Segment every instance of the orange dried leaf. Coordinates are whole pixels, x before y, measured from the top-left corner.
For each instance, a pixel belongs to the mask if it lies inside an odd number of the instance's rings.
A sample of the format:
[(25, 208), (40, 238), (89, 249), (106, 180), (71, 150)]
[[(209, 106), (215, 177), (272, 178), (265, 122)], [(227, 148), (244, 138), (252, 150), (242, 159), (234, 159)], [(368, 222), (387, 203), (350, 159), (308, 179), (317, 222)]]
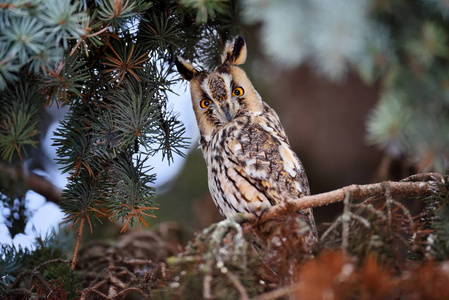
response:
[(355, 264), (341, 251), (331, 251), (327, 252), (324, 252), (314, 259), (306, 263), (299, 269), (298, 276), (298, 291), (294, 294), (299, 299), (309, 300), (320, 299), (326, 299), (328, 295), (332, 294), (334, 299), (344, 299), (353, 292), (353, 288), (356, 277), (355, 272)]
[(399, 296), (398, 289), (400, 281), (398, 278), (394, 277), (391, 270), (378, 264), (377, 259), (374, 255), (370, 255), (365, 263), (365, 264), (360, 272), (360, 294), (362, 299), (394, 299)]

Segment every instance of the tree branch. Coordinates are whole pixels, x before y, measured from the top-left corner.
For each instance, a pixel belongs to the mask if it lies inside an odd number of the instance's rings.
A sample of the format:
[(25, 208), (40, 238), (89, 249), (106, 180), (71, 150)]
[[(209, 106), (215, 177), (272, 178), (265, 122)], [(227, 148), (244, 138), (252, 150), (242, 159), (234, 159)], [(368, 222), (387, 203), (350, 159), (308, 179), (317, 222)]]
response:
[(0, 174), (2, 173), (6, 175), (9, 180), (10, 184), (15, 184), (24, 183), (26, 188), (35, 192), (45, 197), (49, 201), (59, 205), (60, 198), (62, 193), (61, 189), (58, 188), (45, 178), (34, 173), (24, 172), (21, 168), (3, 163), (0, 163)]
[(286, 211), (296, 211), (304, 209), (322, 206), (343, 201), (345, 199), (345, 195), (349, 192), (350, 197), (361, 200), (385, 195), (385, 185), (389, 186), (391, 196), (395, 196), (400, 195), (409, 197), (413, 197), (429, 195), (435, 191), (435, 182), (443, 182), (443, 175), (436, 173), (424, 173), (414, 175), (406, 178), (398, 182), (388, 181), (379, 183), (362, 185), (351, 185), (332, 191), (314, 195), (307, 196), (282, 203), (272, 207), (265, 211), (262, 216), (258, 216), (252, 213), (236, 216), (236, 221), (241, 223), (246, 222), (263, 222), (267, 220), (272, 219)]

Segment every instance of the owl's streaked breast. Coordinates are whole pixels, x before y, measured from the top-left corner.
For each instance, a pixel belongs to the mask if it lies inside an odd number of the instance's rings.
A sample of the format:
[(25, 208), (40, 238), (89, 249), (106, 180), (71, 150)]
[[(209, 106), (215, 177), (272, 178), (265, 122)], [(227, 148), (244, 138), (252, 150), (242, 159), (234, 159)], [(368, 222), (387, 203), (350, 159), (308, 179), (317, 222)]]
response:
[[(211, 142), (202, 144), (202, 150), (207, 164), (209, 188), (214, 201), (220, 212), (225, 218), (234, 215), (236, 211), (241, 212), (257, 212), (288, 199), (298, 198), (309, 193), (307, 180), (301, 163), (289, 146), (285, 136), (272, 134), (281, 129), (276, 118), (270, 119), (265, 116), (248, 112), (236, 118), (231, 122), (221, 127), (212, 137)], [(266, 104), (266, 110), (272, 110)]]
[(229, 154), (235, 151), (241, 151), (241, 139), (248, 128), (249, 123), (246, 117), (240, 117), (225, 125), (214, 135), (209, 143), (202, 145), (202, 149), (207, 166), (209, 187), (213, 200), (221, 214), (226, 218), (235, 214), (235, 212), (246, 212), (257, 211), (265, 207), (270, 206), (270, 202), (262, 192), (261, 194), (258, 187), (248, 180), (247, 174), (244, 173), (238, 161), (234, 160)]

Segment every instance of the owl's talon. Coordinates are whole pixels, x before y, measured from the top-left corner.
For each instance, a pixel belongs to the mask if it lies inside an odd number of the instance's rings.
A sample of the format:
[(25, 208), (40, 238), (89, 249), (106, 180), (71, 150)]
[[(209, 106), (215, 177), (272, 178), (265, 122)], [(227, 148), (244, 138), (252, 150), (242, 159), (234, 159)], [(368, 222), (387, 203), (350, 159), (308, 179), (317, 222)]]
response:
[(263, 215), (267, 209), (265, 206), (260, 212), (260, 214), (258, 214), (255, 210), (251, 209), (251, 211), (257, 218), (257, 228), (260, 232), (261, 231), (260, 224), (261, 226), (260, 221)]

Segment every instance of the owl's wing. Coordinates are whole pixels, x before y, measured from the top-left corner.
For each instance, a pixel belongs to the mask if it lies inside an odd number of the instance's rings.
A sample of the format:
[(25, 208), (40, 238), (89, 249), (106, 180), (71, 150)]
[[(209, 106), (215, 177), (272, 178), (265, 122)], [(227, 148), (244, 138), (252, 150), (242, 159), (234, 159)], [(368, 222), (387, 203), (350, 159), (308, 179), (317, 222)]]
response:
[(291, 199), (295, 199), (309, 194), (309, 190), (308, 181), (303, 167), (300, 161), (291, 148), (285, 135), (285, 133), (277, 117), (275, 118), (271, 115), (268, 117), (262, 114), (258, 116), (247, 116), (241, 120), (242, 126), (232, 135), (228, 137), (225, 150), (229, 159), (235, 163), (237, 175), (240, 183), (239, 191), (249, 204), (251, 206), (260, 207), (267, 207)]

